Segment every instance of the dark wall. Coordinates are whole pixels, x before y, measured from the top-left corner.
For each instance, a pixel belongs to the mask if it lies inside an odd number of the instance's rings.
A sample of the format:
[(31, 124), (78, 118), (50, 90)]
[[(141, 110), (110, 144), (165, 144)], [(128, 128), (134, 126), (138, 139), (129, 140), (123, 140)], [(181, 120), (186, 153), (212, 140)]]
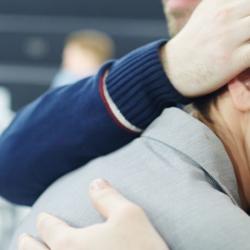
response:
[(16, 110), (29, 102), (38, 96), (47, 89), (60, 63), (61, 56), (64, 40), (67, 34), (75, 30), (84, 29), (97, 29), (108, 33), (114, 39), (116, 46), (116, 56), (119, 57), (131, 50), (146, 43), (162, 37), (166, 37), (165, 21), (162, 12), (160, 1), (130, 0), (123, 1), (111, 0), (73, 0), (69, 1), (61, 0), (14, 0), (0, 0), (0, 85), (8, 87), (11, 91), (13, 98), (13, 109)]
[(94, 17), (98, 17), (103, 16), (108, 17), (137, 18), (155, 18), (157, 19), (162, 17), (161, 9), (161, 4), (160, 0), (155, 1), (149, 0), (129, 0), (123, 1), (115, 0), (72, 0), (68, 1), (64, 0), (45, 0), (41, 1), (37, 0), (1, 0), (0, 5), (0, 9), (2, 13), (10, 14), (14, 13), (18, 14), (39, 15), (65, 16)]

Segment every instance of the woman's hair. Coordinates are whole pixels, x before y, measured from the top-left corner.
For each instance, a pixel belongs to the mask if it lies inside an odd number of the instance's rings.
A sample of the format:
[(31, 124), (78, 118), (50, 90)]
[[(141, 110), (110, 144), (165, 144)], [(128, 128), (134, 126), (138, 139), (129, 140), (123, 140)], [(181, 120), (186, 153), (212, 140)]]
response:
[(197, 98), (193, 101), (193, 106), (196, 111), (198, 111), (198, 118), (205, 119), (205, 121), (206, 121), (211, 124), (213, 123), (213, 121), (210, 115), (211, 108), (212, 104), (216, 107), (217, 107), (217, 103), (218, 97), (226, 91), (227, 87), (225, 86), (220, 89), (208, 95)]

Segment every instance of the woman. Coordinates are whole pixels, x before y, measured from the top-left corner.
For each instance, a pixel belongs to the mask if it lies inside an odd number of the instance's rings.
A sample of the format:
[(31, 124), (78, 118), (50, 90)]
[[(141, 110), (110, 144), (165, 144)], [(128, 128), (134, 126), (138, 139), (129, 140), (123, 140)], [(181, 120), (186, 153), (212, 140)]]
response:
[(109, 194), (118, 195), (108, 184), (98, 181), (92, 189), (91, 195), (97, 208), (108, 220), (104, 224), (100, 224), (101, 220), (90, 211), (87, 199), (83, 201), (79, 197), (79, 193), (85, 192), (87, 182), (98, 175), (109, 179), (133, 200), (146, 210), (147, 214), (171, 249), (236, 249), (247, 250), (250, 246), (249, 234), (250, 230), (250, 220), (246, 213), (249, 208), (249, 159), (248, 155), (250, 151), (249, 135), (250, 109), (250, 91), (248, 87), (250, 79), (250, 70), (242, 74), (221, 90), (196, 102), (196, 118), (178, 109), (167, 109), (146, 131), (141, 138), (122, 149), (108, 156), (100, 158), (81, 169), (59, 180), (54, 184), (41, 196), (29, 217), (18, 232), (27, 232), (35, 235), (33, 227), (36, 216), (43, 211), (55, 214), (77, 227), (98, 224), (81, 230), (71, 228), (59, 221), (43, 214), (38, 221), (38, 230), (47, 247), (26, 236), (22, 237), (20, 241), (20, 249), (52, 249), (78, 249), (98, 249), (105, 246), (109, 249), (123, 249), (148, 249), (167, 249), (166, 245), (153, 228), (142, 211), (119, 196), (115, 199)]
[[(244, 80), (236, 81), (232, 84), (229, 87), (224, 93), (217, 93), (217, 96), (210, 96), (206, 105), (200, 105), (198, 102), (197, 107), (203, 111), (198, 114), (198, 117), (220, 137), (227, 149), (227, 152), (234, 166), (238, 182), (242, 206), (238, 200), (238, 195), (236, 191), (237, 189), (234, 184), (234, 179), (232, 174), (230, 171), (230, 162), (226, 162), (229, 164), (228, 172), (223, 172), (224, 174), (229, 173), (231, 183), (230, 184), (225, 180), (224, 176), (213, 176), (213, 171), (208, 171), (208, 175), (206, 172), (205, 165), (202, 171), (195, 172), (193, 168), (192, 174), (198, 176), (199, 178), (203, 178), (201, 183), (207, 188), (209, 183), (213, 187), (212, 198), (214, 194), (221, 197), (223, 193), (223, 200), (219, 199), (223, 206), (215, 207), (213, 217), (209, 212), (206, 216), (199, 218), (204, 223), (204, 220), (208, 220), (208, 218), (212, 218), (216, 222), (215, 218), (216, 218), (219, 226), (223, 226), (226, 232), (219, 231), (224, 237), (226, 233), (230, 232), (228, 230), (232, 224), (232, 219), (241, 217), (238, 221), (248, 228), (247, 218), (240, 208), (247, 209), (249, 198), (247, 187), (248, 179), (248, 173), (247, 169), (248, 161), (246, 146), (248, 144), (245, 136), (247, 131), (248, 113), (249, 105), (248, 103), (247, 81)], [(212, 249), (224, 249), (219, 247), (222, 244), (229, 246), (227, 241), (221, 237), (217, 237), (218, 242), (213, 241), (214, 247), (208, 246), (204, 246)], [(169, 234), (169, 241), (171, 244), (176, 243), (174, 247), (178, 247), (178, 244), (182, 244), (183, 238), (178, 238), (180, 242), (176, 241), (176, 236), (171, 235), (171, 231), (170, 231), (164, 235), (167, 240)], [(233, 210), (235, 216), (229, 216), (231, 224), (227, 224), (228, 220), (220, 221), (221, 217), (219, 212), (224, 212), (228, 215), (231, 210)], [(245, 233), (243, 237), (245, 241), (243, 246), (241, 243), (241, 249), (249, 249), (249, 243)], [(206, 233), (210, 232), (210, 237), (199, 235), (204, 241), (206, 243), (207, 238), (211, 240), (216, 237), (211, 237), (211, 227), (206, 232)], [(232, 249), (236, 249), (237, 243), (240, 242), (238, 237), (236, 243), (235, 239), (230, 246)], [(197, 208), (204, 208), (202, 203), (207, 201), (199, 198), (200, 206)], [(186, 248), (184, 249), (191, 249), (192, 246), (183, 244)], [(186, 150), (190, 150), (188, 147), (196, 146), (186, 144)], [(188, 203), (187, 208), (191, 208), (194, 203)], [(208, 141), (212, 138), (207, 135), (209, 134), (204, 134), (204, 138), (207, 136)], [(227, 153), (223, 152), (224, 156), (225, 164)], [(236, 237), (237, 232), (233, 231), (234, 235), (230, 234), (235, 237)], [(191, 192), (192, 196), (196, 198), (196, 192), (195, 194)], [(193, 161), (197, 166), (198, 169), (198, 161)], [(184, 117), (184, 115), (179, 113), (179, 117)], [(194, 226), (189, 221), (188, 226)], [(199, 129), (203, 128), (200, 123), (199, 124)], [(216, 174), (221, 173), (218, 168)], [(205, 205), (210, 205), (212, 210), (211, 202)], [(193, 234), (195, 228), (191, 227)], [(190, 243), (187, 238), (185, 243)], [(226, 203), (231, 199), (232, 203)], [(200, 225), (208, 225), (209, 221), (207, 223)], [(184, 232), (187, 234), (189, 228)], [(193, 216), (197, 216), (197, 213), (194, 213)], [(197, 124), (192, 119), (193, 124)], [(205, 132), (209, 132), (208, 127)], [(179, 195), (181, 190), (177, 190)], [(119, 244), (124, 244), (122, 240)], [(235, 121), (241, 121), (236, 124)], [(185, 155), (185, 149), (182, 155)], [(195, 183), (191, 184), (197, 184), (197, 178)], [(227, 119), (231, 116), (231, 120)], [(205, 159), (209, 160), (209, 156)], [(188, 165), (188, 161), (184, 162)], [(215, 231), (213, 236), (216, 236)], [(136, 236), (133, 234), (132, 238)], [(181, 118), (179, 122), (182, 122)], [(182, 132), (181, 130), (176, 132)], [(199, 144), (199, 141), (195, 142)], [(173, 209), (171, 212), (175, 212)], [(171, 217), (167, 218), (171, 220)], [(182, 237), (186, 236), (182, 234)], [(200, 240), (197, 237), (196, 240)], [(128, 243), (127, 239), (125, 243)], [(221, 111), (226, 111), (225, 113)], [(148, 146), (153, 146), (149, 144)], [(177, 224), (172, 224), (172, 226)], [(193, 246), (194, 248), (197, 244)], [(214, 230), (216, 230), (215, 226)]]

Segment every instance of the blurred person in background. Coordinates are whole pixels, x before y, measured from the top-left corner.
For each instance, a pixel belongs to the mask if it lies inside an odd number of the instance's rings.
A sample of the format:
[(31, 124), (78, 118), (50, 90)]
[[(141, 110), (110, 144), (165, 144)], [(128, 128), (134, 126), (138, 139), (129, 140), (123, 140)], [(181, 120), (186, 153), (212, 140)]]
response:
[(8, 127), (12, 120), (15, 114), (14, 113), (11, 108), (11, 97), (10, 93), (7, 88), (1, 87), (0, 88), (0, 125), (0, 133), (6, 129)]
[(62, 60), (62, 64), (61, 69), (56, 76), (52, 84), (52, 87), (57, 87), (75, 83), (80, 80), (89, 76), (96, 74), (98, 70), (101, 66), (105, 62), (113, 58), (114, 54), (114, 43), (111, 38), (105, 33), (95, 30), (84, 30), (82, 31), (73, 32), (66, 40), (65, 46), (63, 51)]

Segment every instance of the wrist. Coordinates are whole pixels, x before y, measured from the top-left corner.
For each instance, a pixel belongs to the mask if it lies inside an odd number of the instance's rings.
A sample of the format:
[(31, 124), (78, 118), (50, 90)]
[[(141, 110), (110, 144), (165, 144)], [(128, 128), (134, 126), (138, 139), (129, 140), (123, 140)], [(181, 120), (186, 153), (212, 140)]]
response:
[(176, 91), (181, 95), (188, 98), (195, 97), (195, 92), (192, 91), (192, 88), (190, 84), (183, 84), (188, 82), (184, 80), (186, 79), (182, 79), (182, 75), (180, 71), (182, 69), (183, 71), (183, 68), (179, 61), (177, 57), (174, 53), (175, 50), (172, 44), (172, 39), (167, 43), (163, 46), (161, 47), (160, 52), (160, 59), (164, 70), (171, 84)]
[(194, 97), (194, 93), (189, 90), (184, 86), (183, 82), (184, 82), (181, 78), (181, 74), (177, 74), (182, 66), (183, 65), (178, 65), (176, 56), (174, 54), (174, 49), (172, 44), (172, 40), (171, 40), (163, 46), (162, 47), (160, 51), (160, 56), (163, 67), (163, 68), (171, 83), (174, 88), (182, 95), (186, 97)]

